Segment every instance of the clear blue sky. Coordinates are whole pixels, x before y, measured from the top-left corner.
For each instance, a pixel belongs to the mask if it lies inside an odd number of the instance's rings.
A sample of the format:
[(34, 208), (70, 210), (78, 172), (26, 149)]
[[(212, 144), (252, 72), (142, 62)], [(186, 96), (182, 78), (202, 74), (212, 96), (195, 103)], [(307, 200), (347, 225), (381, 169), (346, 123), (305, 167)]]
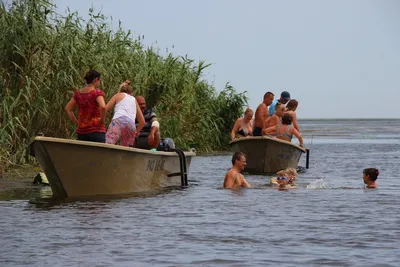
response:
[(59, 13), (64, 15), (67, 6), (73, 11), (77, 10), (85, 18), (91, 6), (112, 18), (114, 26), (121, 20), (124, 29), (131, 30), (135, 35), (145, 35), (144, 45), (156, 45), (161, 49), (167, 48), (176, 55), (188, 54), (189, 58), (205, 61), (214, 64), (205, 72), (204, 79), (214, 83), (217, 89), (221, 90), (226, 82), (230, 82), (239, 92), (248, 91), (249, 105), (255, 109), (266, 91), (272, 91), (278, 96), (283, 89), (289, 91), (293, 97), (299, 101), (298, 118), (400, 118), (400, 109), (396, 104), (400, 96), (400, 0), (324, 0), (275, 0), (204, 0), (200, 1), (180, 0), (55, 0)]

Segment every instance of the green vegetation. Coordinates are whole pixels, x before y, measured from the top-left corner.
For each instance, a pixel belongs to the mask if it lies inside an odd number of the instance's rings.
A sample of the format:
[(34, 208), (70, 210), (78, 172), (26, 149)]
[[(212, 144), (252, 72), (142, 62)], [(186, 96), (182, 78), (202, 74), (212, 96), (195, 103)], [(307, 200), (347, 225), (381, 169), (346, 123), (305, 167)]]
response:
[(3, 1), (0, 7), (0, 90), (0, 165), (0, 169), (7, 165), (28, 163), (32, 160), (27, 153), (27, 147), (31, 138), (41, 132), (46, 136), (65, 138), (74, 138), (75, 127), (68, 119), (63, 109), (75, 90), (84, 86), (83, 76), (92, 67), (102, 74), (102, 88), (106, 94), (106, 101), (118, 90), (118, 85), (126, 79), (131, 80), (136, 95), (144, 95), (149, 106), (154, 106), (160, 119), (162, 136), (173, 138), (178, 147), (188, 148), (190, 144), (196, 144), (198, 151), (208, 152), (226, 149), (229, 141), (229, 132), (236, 118), (240, 117), (247, 99), (243, 93), (237, 93), (229, 84), (218, 94), (213, 86), (202, 79), (203, 70), (209, 66), (201, 61), (197, 63), (186, 57), (175, 56), (171, 54), (161, 57), (156, 49), (143, 47), (140, 38), (134, 39), (129, 31), (124, 31), (120, 23), (117, 30), (112, 30), (109, 21), (101, 14), (89, 9), (89, 19), (85, 22), (75, 11), (63, 16), (56, 14), (54, 4), (45, 0), (16, 0), (6, 5)]

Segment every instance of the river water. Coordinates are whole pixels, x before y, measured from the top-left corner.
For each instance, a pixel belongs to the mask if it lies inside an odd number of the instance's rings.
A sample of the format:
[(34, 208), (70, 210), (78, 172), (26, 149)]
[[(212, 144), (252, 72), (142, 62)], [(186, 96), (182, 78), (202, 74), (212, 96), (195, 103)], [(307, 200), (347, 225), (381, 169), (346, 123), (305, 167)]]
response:
[[(52, 193), (46, 188), (41, 188), (30, 194), (15, 195), (10, 199), (0, 201), (0, 266), (216, 266), (400, 266), (400, 183), (398, 172), (400, 149), (400, 120), (311, 120), (300, 122), (307, 147), (311, 149), (309, 171), (298, 175), (297, 182), (299, 188), (286, 191), (279, 191), (265, 185), (270, 177), (246, 175), (247, 179), (254, 188), (237, 191), (221, 190), (224, 175), (231, 165), (230, 161), (231, 155), (198, 156), (191, 163), (189, 177), (192, 186), (183, 190), (174, 190), (152, 196), (102, 200), (65, 202), (45, 205), (32, 201), (35, 197)], [(379, 167), (378, 189), (363, 189), (362, 170), (368, 167)], [(299, 164), (305, 166), (304, 156)]]

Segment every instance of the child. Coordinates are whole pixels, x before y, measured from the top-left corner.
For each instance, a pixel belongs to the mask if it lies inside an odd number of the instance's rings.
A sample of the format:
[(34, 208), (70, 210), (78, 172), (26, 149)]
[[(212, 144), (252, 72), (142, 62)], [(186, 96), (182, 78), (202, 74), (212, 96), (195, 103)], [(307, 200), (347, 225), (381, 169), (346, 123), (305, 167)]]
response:
[(279, 185), (277, 181), (279, 180), (277, 179), (283, 177), (287, 178), (286, 170), (282, 170), (276, 173), (277, 177), (272, 177), (270, 180), (270, 184), (273, 185)]
[(367, 168), (363, 170), (363, 180), (366, 185), (366, 188), (377, 188), (377, 186), (375, 182), (378, 177), (379, 173), (379, 170), (375, 168)]
[(288, 184), (292, 186), (292, 187), (296, 185), (294, 184), (297, 174), (297, 173), (296, 169), (292, 168), (287, 168), (286, 171), (287, 176), (289, 179)]

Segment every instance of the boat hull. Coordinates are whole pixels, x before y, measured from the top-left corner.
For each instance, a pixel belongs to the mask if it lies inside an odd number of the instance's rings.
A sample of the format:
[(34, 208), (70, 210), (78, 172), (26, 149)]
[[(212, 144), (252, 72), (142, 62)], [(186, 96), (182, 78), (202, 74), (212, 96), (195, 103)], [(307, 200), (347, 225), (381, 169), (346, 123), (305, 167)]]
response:
[[(31, 146), (35, 156), (47, 177), (55, 197), (74, 197), (108, 195), (114, 195), (145, 192), (171, 186), (181, 186), (180, 163), (178, 154), (174, 152), (153, 151), (100, 143), (44, 137), (36, 137)], [(191, 159), (196, 154), (192, 152), (185, 152), (187, 168), (190, 166)]]
[(296, 169), (302, 154), (307, 151), (301, 147), (288, 142), (271, 137), (265, 136), (261, 136), (259, 137), (248, 137), (236, 139), (229, 143), (233, 152), (241, 152), (246, 155), (247, 165), (244, 171), (253, 174), (271, 174), (290, 167)]

